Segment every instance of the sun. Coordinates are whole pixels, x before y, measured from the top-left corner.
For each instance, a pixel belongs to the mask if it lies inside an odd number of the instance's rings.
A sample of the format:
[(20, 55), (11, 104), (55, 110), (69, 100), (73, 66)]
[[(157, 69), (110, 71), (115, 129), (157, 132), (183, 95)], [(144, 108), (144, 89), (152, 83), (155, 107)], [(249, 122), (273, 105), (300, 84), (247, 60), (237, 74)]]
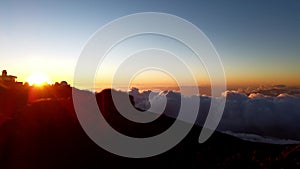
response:
[(42, 85), (51, 83), (50, 79), (49, 78), (49, 77), (44, 74), (40, 72), (35, 72), (31, 74), (26, 80), (29, 84), (29, 85), (33, 85), (42, 86)]

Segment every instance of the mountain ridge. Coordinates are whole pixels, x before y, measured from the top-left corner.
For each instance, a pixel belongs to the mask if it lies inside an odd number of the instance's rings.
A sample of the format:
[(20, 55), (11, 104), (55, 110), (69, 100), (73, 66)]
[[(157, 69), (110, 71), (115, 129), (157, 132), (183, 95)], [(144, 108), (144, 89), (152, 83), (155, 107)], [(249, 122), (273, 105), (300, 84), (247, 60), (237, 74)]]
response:
[[(0, 125), (0, 131), (2, 136), (0, 140), (0, 168), (8, 169), (19, 168), (27, 169), (50, 168), (97, 168), (102, 167), (119, 168), (123, 167), (128, 168), (156, 168), (185, 166), (185, 168), (254, 168), (298, 168), (300, 159), (300, 149), (298, 144), (284, 145), (277, 145), (262, 143), (249, 142), (220, 132), (216, 132), (203, 144), (198, 144), (198, 138), (202, 128), (195, 124), (188, 135), (177, 145), (170, 150), (162, 154), (153, 157), (136, 159), (121, 157), (110, 153), (96, 145), (85, 133), (79, 123), (73, 105), (73, 101), (69, 94), (72, 89), (68, 88), (51, 89), (54, 94), (49, 98), (36, 98), (36, 100), (29, 103), (10, 118)], [(123, 116), (115, 110), (110, 93), (111, 89), (96, 94), (97, 103), (107, 106), (100, 108), (107, 121), (118, 131), (130, 136), (143, 137), (148, 137), (162, 132), (172, 124), (174, 119), (163, 115), (155, 122), (148, 124), (142, 127), (136, 124), (125, 120)], [(68, 94), (59, 97), (55, 93), (60, 90)], [(89, 95), (93, 93), (78, 90), (78, 92), (83, 92)]]

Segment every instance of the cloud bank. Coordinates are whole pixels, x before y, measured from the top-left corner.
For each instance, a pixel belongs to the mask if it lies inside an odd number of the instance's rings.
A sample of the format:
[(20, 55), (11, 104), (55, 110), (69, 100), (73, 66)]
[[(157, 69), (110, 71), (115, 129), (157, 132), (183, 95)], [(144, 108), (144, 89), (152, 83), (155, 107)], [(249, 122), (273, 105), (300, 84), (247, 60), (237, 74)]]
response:
[[(226, 96), (226, 106), (221, 120), (217, 130), (220, 131), (227, 131), (239, 133), (249, 133), (264, 136), (288, 139), (300, 140), (300, 98), (296, 96), (284, 93), (282, 93), (276, 96), (271, 96), (259, 93), (251, 93), (247, 95), (237, 91), (227, 91), (223, 94)], [(140, 92), (137, 88), (134, 88), (128, 93), (134, 97), (135, 106), (141, 109), (147, 110), (152, 106), (166, 106), (164, 113), (172, 117), (177, 117), (180, 106), (181, 97), (186, 101), (190, 101), (196, 97), (200, 97), (200, 106), (197, 121), (196, 119), (196, 124), (201, 126), (204, 124), (210, 105), (211, 99), (219, 99), (217, 98), (212, 98), (208, 96), (191, 96), (187, 97), (173, 91), (153, 92), (149, 90)], [(167, 98), (167, 104), (164, 102)]]

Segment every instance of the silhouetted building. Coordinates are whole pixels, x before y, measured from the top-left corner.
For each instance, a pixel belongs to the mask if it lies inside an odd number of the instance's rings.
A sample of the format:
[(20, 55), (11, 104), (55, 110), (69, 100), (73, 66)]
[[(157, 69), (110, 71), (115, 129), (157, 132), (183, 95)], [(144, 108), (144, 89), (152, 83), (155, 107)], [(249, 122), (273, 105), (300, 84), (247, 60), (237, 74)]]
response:
[(5, 70), (2, 71), (2, 76), (0, 76), (0, 81), (3, 82), (16, 82), (16, 80), (14, 79), (18, 78), (16, 76), (8, 75), (7, 76), (7, 71)]
[(65, 81), (61, 81), (60, 83), (56, 82), (55, 82), (54, 86), (57, 87), (70, 87), (70, 85)]
[(0, 77), (0, 86), (11, 87), (9, 86), (20, 85), (23, 83), (21, 82), (16, 82), (16, 78), (17, 78), (16, 76), (8, 75), (7, 76), (7, 72), (8, 71), (4, 70), (3, 69), (2, 74)]
[(61, 81), (60, 86), (70, 87), (70, 85), (65, 81)]

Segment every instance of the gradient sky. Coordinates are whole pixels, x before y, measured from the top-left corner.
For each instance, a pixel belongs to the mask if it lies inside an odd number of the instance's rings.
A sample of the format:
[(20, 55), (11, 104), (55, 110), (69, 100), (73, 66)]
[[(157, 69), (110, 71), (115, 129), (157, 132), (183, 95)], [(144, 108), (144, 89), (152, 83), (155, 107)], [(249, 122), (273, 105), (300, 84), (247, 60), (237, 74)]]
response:
[(111, 1), (104, 2), (98, 1), (60, 1), (56, 0), (50, 1), (18, 1), (14, 0), (8, 1), (0, 1), (0, 69), (7, 69), (9, 74), (18, 76), (18, 81), (23, 81), (34, 72), (42, 72), (50, 77), (53, 82), (65, 80), (72, 84), (75, 65), (83, 47), (92, 34), (105, 24), (122, 16), (139, 12), (163, 12), (173, 14), (183, 18), (191, 22), (202, 30), (212, 42), (219, 54), (224, 65), (228, 85), (250, 85), (275, 84), (300, 85), (300, 1), (229, 1), (162, 1)]

